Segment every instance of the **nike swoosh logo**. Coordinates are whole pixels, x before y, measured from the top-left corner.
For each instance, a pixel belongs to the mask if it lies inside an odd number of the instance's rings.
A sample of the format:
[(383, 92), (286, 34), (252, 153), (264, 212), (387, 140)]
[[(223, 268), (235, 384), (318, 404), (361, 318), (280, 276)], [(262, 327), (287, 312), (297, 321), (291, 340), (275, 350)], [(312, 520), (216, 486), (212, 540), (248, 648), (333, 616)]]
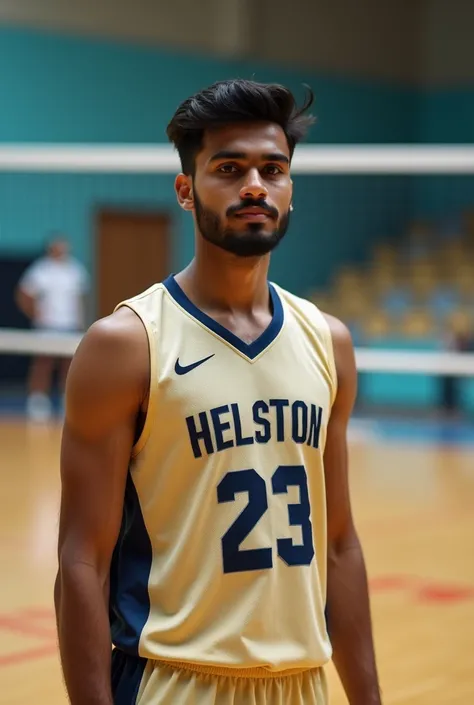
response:
[(208, 356), (189, 365), (182, 366), (179, 361), (179, 357), (176, 361), (175, 366), (175, 371), (177, 375), (184, 375), (188, 373), (212, 358), (216, 354), (212, 354)]

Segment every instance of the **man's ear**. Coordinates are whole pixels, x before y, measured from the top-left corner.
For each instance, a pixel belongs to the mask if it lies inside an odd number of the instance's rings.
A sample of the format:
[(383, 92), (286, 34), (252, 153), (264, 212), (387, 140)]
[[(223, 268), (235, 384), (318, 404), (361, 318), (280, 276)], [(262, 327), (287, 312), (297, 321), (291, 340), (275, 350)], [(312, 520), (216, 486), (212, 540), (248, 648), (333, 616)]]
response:
[(192, 211), (194, 208), (194, 203), (193, 190), (192, 177), (181, 173), (175, 178), (175, 189), (178, 202), (183, 209), (187, 211)]

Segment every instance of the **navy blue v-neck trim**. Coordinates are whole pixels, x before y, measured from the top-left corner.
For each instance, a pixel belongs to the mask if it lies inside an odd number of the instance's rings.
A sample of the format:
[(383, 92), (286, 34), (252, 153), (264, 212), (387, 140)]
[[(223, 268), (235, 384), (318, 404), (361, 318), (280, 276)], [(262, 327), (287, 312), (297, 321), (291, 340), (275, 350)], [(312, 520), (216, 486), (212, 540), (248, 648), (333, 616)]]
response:
[(262, 353), (276, 339), (282, 328), (284, 320), (284, 314), (282, 302), (274, 287), (269, 282), (269, 289), (273, 310), (272, 320), (266, 330), (252, 343), (247, 343), (202, 311), (190, 300), (175, 279), (173, 274), (162, 282), (174, 300), (193, 317), (247, 357), (252, 360)]

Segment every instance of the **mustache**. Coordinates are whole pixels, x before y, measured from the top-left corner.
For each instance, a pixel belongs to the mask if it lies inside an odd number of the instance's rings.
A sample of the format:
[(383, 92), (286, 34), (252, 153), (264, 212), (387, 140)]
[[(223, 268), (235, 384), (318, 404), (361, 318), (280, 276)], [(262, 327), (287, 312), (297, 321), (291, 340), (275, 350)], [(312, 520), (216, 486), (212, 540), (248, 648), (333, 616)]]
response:
[(275, 208), (266, 203), (265, 199), (243, 199), (241, 203), (231, 206), (227, 209), (226, 214), (228, 217), (234, 215), (244, 208), (257, 207), (261, 209), (267, 213), (271, 218), (277, 219), (279, 215), (279, 211)]

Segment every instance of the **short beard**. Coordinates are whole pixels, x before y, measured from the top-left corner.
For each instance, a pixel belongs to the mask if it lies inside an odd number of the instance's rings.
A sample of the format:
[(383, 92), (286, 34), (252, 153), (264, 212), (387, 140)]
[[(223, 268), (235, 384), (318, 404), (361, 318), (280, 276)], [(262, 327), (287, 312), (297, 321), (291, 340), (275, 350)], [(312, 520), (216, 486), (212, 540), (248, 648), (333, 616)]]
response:
[(246, 231), (238, 231), (222, 227), (219, 215), (210, 209), (204, 207), (194, 188), (194, 200), (197, 226), (203, 238), (218, 247), (239, 257), (257, 257), (265, 255), (274, 250), (284, 237), (289, 227), (290, 215), (289, 209), (281, 218), (278, 227), (271, 233), (267, 234), (262, 232), (262, 223), (249, 223)]

